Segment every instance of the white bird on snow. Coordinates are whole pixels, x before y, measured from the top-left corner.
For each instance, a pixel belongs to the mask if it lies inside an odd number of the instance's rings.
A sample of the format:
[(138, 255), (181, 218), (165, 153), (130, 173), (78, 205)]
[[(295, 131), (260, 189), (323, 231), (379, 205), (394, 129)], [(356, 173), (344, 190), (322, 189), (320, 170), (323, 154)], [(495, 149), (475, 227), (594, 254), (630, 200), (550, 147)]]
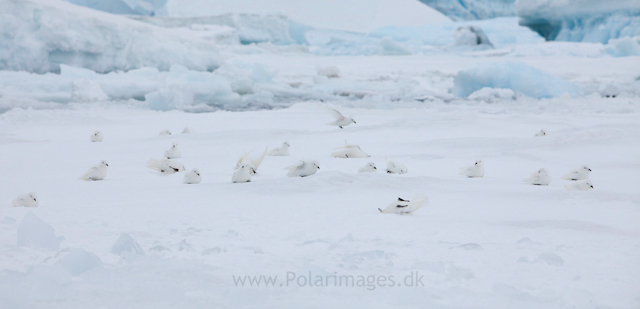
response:
[(403, 174), (408, 172), (408, 171), (407, 167), (403, 164), (397, 161), (387, 159), (386, 161), (387, 169), (387, 173), (392, 174)]
[(484, 165), (482, 160), (478, 159), (474, 164), (460, 169), (459, 175), (463, 175), (471, 178), (476, 177), (483, 177), (485, 172), (484, 169)]
[(290, 171), (286, 174), (290, 177), (306, 177), (315, 174), (319, 168), (319, 162), (316, 160), (308, 161), (302, 160), (297, 163), (293, 165), (289, 166), (283, 169)]
[(251, 177), (252, 169), (250, 166), (242, 164), (237, 168), (236, 168), (232, 177), (232, 183), (242, 183), (249, 182), (251, 181)]
[(108, 163), (106, 160), (102, 160), (99, 164), (95, 166), (90, 168), (81, 178), (81, 179), (86, 180), (103, 180), (106, 176), (107, 175)]
[(179, 158), (181, 157), (181, 153), (179, 149), (178, 148), (178, 144), (174, 142), (171, 148), (165, 151), (164, 156), (167, 159), (172, 159)]
[(250, 157), (249, 154), (253, 151), (250, 151), (238, 159), (235, 169), (239, 169), (241, 167), (240, 166), (244, 165), (249, 167), (252, 174), (256, 174), (258, 169), (267, 153), (268, 148), (265, 148), (265, 149), (261, 156), (255, 159)]
[(279, 148), (275, 148), (271, 150), (268, 154), (270, 156), (289, 156), (289, 153), (290, 145), (286, 140)]
[(581, 181), (565, 185), (565, 189), (570, 190), (579, 190), (581, 191), (592, 190), (595, 188), (590, 180), (585, 180), (587, 181)]
[(377, 168), (374, 162), (369, 162), (364, 166), (359, 169), (358, 173), (373, 172), (377, 172)]
[(32, 192), (18, 196), (16, 199), (13, 200), (13, 206), (16, 207), (21, 207), (19, 206), (28, 207), (37, 207), (39, 204), (36, 193), (35, 192)]
[(574, 180), (572, 181), (581, 180), (585, 180), (589, 178), (591, 170), (587, 165), (583, 165), (577, 169), (573, 170), (566, 174), (561, 177), (561, 179), (566, 180)]
[(182, 134), (186, 134), (193, 133), (193, 130), (191, 128), (187, 127), (185, 127), (181, 133)]
[(367, 153), (362, 150), (358, 145), (349, 145), (345, 140), (345, 145), (341, 147), (335, 148), (335, 149), (331, 154), (332, 157), (339, 158), (362, 158), (371, 157)]
[(547, 131), (544, 129), (542, 129), (534, 135), (536, 137), (545, 136), (547, 135)]
[(547, 185), (551, 182), (551, 178), (546, 168), (542, 168), (537, 171), (531, 174), (530, 177), (523, 179), (523, 181), (528, 182), (534, 185)]
[(428, 203), (428, 197), (414, 197), (412, 201), (406, 200), (399, 198), (393, 202), (388, 205), (387, 208), (383, 209), (377, 208), (382, 213), (407, 214), (409, 214), (424, 206)]
[(161, 130), (159, 133), (159, 135), (171, 135), (171, 131), (169, 130)]
[(353, 118), (344, 116), (337, 110), (327, 106), (322, 105), (335, 117), (333, 118), (337, 119), (333, 122), (327, 123), (327, 125), (337, 126), (342, 129), (344, 128), (342, 127), (349, 125), (352, 123), (356, 124), (356, 122)]
[(186, 184), (198, 184), (201, 182), (202, 178), (200, 174), (199, 169), (195, 168), (190, 171), (186, 173), (183, 179), (183, 183)]
[(181, 172), (185, 170), (184, 166), (176, 160), (168, 159), (164, 159), (158, 160), (154, 159), (150, 159), (146, 164), (148, 168), (167, 174), (172, 174), (177, 172)]
[(90, 136), (90, 141), (93, 142), (102, 142), (103, 140), (103, 136), (101, 132), (97, 130)]

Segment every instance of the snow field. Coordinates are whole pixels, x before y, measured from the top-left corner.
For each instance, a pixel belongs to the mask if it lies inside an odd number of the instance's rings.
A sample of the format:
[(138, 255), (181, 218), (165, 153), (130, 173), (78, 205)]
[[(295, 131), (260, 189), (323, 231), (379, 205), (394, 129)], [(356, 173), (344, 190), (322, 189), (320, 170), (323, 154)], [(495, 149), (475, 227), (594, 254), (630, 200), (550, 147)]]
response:
[[(0, 116), (1, 139), (7, 175), (29, 175), (3, 179), (0, 196), (13, 198), (13, 192), (37, 190), (41, 206), (30, 209), (3, 206), (1, 242), (5, 253), (0, 258), (6, 269), (1, 275), (6, 298), (18, 306), (80, 306), (98, 302), (111, 306), (137, 301), (141, 307), (184, 305), (202, 307), (294, 306), (304, 299), (323, 306), (385, 307), (424, 304), (443, 307), (492, 307), (496, 304), (542, 307), (597, 306), (628, 307), (637, 304), (635, 297), (638, 223), (637, 163), (638, 107), (627, 99), (581, 99), (559, 98), (526, 105), (498, 104), (471, 106), (431, 104), (421, 109), (340, 109), (346, 115), (352, 115), (359, 122), (342, 130), (323, 125), (331, 117), (304, 103), (285, 110), (196, 114), (99, 107), (52, 111), (14, 110)], [(278, 275), (283, 285), (287, 274), (406, 276), (413, 270), (423, 275), (424, 287), (401, 288), (315, 287), (290, 285), (281, 287), (235, 287), (233, 275)], [(29, 210), (52, 227), (62, 238), (61, 253), (16, 246), (17, 226)], [(286, 139), (291, 143), (291, 157), (266, 157), (252, 183), (232, 184), (230, 178), (237, 158), (249, 149), (278, 146)], [(182, 173), (163, 176), (144, 167), (146, 160), (158, 156), (175, 141), (179, 142), (186, 169), (198, 167), (204, 177), (200, 185), (182, 185)], [(591, 165), (595, 191), (566, 191), (558, 176), (584, 163)], [(429, 195), (430, 205), (409, 216), (381, 214), (377, 211), (398, 197), (410, 198), (417, 193)], [(370, 160), (383, 167), (385, 156), (400, 161), (410, 169), (406, 175), (356, 174), (358, 168)], [(319, 159), (321, 170), (308, 178), (288, 178), (282, 168), (300, 159)], [(345, 139), (362, 147), (373, 157), (360, 159), (329, 158), (332, 149), (343, 145)], [(110, 161), (109, 175), (104, 181), (84, 182), (76, 179), (89, 167), (104, 158)], [(129, 234), (145, 253), (123, 258), (112, 249), (122, 234)], [(549, 187), (529, 186), (520, 180), (542, 166), (549, 169), (553, 179)], [(485, 160), (486, 177), (472, 180), (458, 175), (458, 169), (478, 158)], [(101, 264), (85, 253), (68, 259), (80, 259), (85, 267), (68, 268), (56, 260), (80, 249), (99, 257)], [(196, 133), (160, 136), (156, 132), (166, 128), (178, 133), (187, 123)], [(89, 143), (86, 136), (99, 128), (105, 136), (103, 143)], [(543, 126), (550, 134), (545, 137), (532, 137)]]

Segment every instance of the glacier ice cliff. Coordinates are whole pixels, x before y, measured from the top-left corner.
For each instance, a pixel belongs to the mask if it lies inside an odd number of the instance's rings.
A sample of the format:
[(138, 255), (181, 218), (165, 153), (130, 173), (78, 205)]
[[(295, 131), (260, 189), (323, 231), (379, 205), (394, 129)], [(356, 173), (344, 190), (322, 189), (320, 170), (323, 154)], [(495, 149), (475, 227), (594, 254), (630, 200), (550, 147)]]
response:
[(423, 3), (439, 11), (450, 18), (457, 21), (462, 20), (472, 20), (487, 19), (508, 16), (515, 16), (516, 12), (514, 4), (515, 0), (419, 0)]
[(611, 0), (607, 1), (595, 0), (516, 0), (517, 13), (520, 18), (520, 24), (528, 27), (537, 32), (547, 40), (582, 42), (595, 42), (606, 43), (611, 39), (640, 36), (640, 1), (634, 0)]

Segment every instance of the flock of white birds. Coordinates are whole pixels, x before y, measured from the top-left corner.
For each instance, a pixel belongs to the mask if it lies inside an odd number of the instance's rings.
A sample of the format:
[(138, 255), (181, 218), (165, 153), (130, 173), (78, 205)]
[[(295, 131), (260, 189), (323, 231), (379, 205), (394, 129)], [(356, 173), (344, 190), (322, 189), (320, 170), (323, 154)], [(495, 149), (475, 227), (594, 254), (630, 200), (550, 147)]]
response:
[[(250, 182), (252, 175), (256, 174), (265, 156), (289, 156), (290, 144), (285, 141), (281, 146), (268, 151), (268, 147), (258, 158), (251, 158), (251, 151), (240, 157), (235, 167), (232, 177), (232, 183), (243, 183)], [(169, 174), (185, 171), (185, 167), (177, 160), (183, 155), (174, 141), (170, 149), (166, 150), (162, 159), (151, 159), (146, 163), (147, 167), (161, 173)], [(589, 179), (591, 169), (586, 165), (582, 166), (563, 175), (560, 179), (574, 182), (565, 186), (566, 190), (591, 190), (595, 187)], [(399, 198), (391, 203), (384, 209), (378, 209), (382, 213), (409, 214), (428, 204), (428, 197), (416, 197), (411, 201)], [(305, 177), (313, 175), (320, 169), (319, 161), (315, 160), (303, 160), (285, 168), (288, 177)], [(331, 156), (337, 158), (365, 158), (370, 156), (357, 145), (352, 145), (345, 142), (345, 146), (336, 148)], [(88, 181), (96, 181), (106, 178), (109, 165), (107, 160), (102, 160), (99, 164), (90, 168), (80, 179)], [(547, 168), (541, 168), (523, 180), (534, 185), (545, 186), (550, 184), (551, 177)], [(484, 162), (479, 158), (473, 165), (461, 168), (459, 174), (471, 178), (483, 177), (485, 173)], [(344, 116), (338, 111), (332, 108), (324, 106), (324, 108), (332, 114), (336, 120), (326, 124), (342, 128), (356, 122), (353, 118)], [(35, 191), (18, 196), (13, 202), (13, 206), (37, 207), (39, 203)], [(386, 159), (386, 172), (390, 174), (404, 174), (408, 172), (408, 168), (398, 161)], [(199, 184), (202, 179), (199, 169), (195, 168), (184, 174), (183, 184)], [(374, 162), (370, 162), (359, 169), (358, 173), (377, 172), (377, 167)], [(102, 142), (104, 137), (100, 131), (95, 131), (90, 137), (90, 142)], [(542, 137), (547, 135), (547, 131), (542, 129), (533, 136)], [(181, 134), (194, 133), (191, 128), (185, 127)], [(161, 130), (158, 135), (171, 135), (170, 130)]]

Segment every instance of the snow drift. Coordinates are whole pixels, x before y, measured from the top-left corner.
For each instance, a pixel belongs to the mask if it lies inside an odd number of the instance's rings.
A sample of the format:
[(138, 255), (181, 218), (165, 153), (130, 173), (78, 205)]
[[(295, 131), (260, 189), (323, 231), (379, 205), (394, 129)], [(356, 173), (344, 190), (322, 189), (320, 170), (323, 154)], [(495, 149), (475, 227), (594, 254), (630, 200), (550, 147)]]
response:
[(470, 69), (460, 71), (454, 79), (453, 94), (459, 97), (466, 97), (479, 90), (486, 87), (493, 88), (503, 88), (512, 90), (534, 98), (546, 98), (557, 97), (566, 93), (574, 97), (579, 95), (580, 91), (577, 86), (567, 81), (539, 70), (520, 62), (505, 62), (501, 63), (484, 63)]
[(18, 247), (27, 247), (46, 250), (55, 251), (59, 250), (60, 246), (60, 241), (56, 235), (54, 229), (31, 212), (28, 212), (23, 218), (18, 227), (17, 234), (17, 241), (16, 243)]
[(185, 39), (171, 34), (160, 28), (121, 17), (77, 6), (58, 0), (26, 0), (22, 1), (0, 1), (0, 70), (21, 70), (38, 73), (59, 72), (61, 63), (90, 69), (97, 72), (108, 72), (116, 70), (129, 70), (144, 67), (155, 67), (161, 70), (168, 70), (172, 64), (180, 64), (190, 69), (202, 71), (211, 71), (218, 67), (219, 61), (214, 44), (198, 39)]

